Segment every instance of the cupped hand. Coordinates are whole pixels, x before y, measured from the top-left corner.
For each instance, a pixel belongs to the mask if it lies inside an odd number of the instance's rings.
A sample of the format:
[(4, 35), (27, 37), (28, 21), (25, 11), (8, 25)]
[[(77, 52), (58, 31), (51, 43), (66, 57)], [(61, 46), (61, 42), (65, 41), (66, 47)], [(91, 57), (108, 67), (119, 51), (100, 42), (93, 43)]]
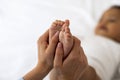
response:
[(49, 70), (50, 71), (52, 69), (53, 65), (54, 57), (56, 49), (57, 43), (58, 45), (59, 37), (59, 32), (58, 30), (52, 38), (50, 42), (48, 41), (49, 39), (49, 31), (47, 31), (39, 38), (38, 43), (38, 65), (36, 65), (41, 67), (42, 65), (44, 68)]
[(43, 80), (43, 79), (50, 71), (53, 67), (54, 57), (56, 49), (57, 43), (58, 45), (59, 37), (59, 32), (56, 32), (54, 36), (52, 38), (50, 42), (48, 41), (49, 39), (49, 30), (48, 30), (39, 38), (38, 43), (38, 62), (35, 68), (33, 69), (23, 77), (24, 79), (25, 80)]

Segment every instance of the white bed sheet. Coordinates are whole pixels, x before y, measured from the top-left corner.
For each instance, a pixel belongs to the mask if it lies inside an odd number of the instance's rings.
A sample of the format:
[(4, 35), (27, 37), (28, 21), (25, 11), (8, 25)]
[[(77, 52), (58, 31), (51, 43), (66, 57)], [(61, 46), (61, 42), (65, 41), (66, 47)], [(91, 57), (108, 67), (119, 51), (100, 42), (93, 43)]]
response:
[[(64, 1), (64, 5), (61, 1), (57, 2), (57, 0), (43, 0), (0, 0), (0, 80), (15, 80), (21, 77), (30, 70), (34, 67), (37, 61), (37, 47), (36, 42), (38, 38), (44, 31), (50, 27), (51, 22), (57, 19), (63, 19), (61, 20), (70, 19), (71, 23), (70, 27), (73, 34), (78, 34), (81, 36), (85, 36), (90, 34), (91, 32), (89, 31), (93, 31), (93, 26), (95, 26), (95, 22), (89, 12), (84, 10), (86, 8), (80, 8), (79, 4), (76, 7), (75, 5), (78, 1), (72, 5), (72, 2), (68, 3), (70, 4), (66, 4), (67, 0), (62, 0)], [(86, 4), (88, 3), (84, 2), (82, 3), (86, 3)], [(81, 3), (80, 3), (80, 4), (85, 5)], [(84, 1), (86, 0), (82, 0)]]

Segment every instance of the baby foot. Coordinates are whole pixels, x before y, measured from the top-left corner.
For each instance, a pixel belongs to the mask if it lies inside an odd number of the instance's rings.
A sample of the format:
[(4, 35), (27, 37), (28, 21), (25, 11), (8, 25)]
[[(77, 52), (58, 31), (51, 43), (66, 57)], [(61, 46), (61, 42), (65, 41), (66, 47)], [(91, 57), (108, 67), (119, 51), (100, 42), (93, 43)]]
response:
[[(59, 37), (59, 41), (63, 44), (64, 54), (64, 58), (67, 57), (67, 56), (69, 53), (73, 45), (73, 40), (72, 35), (68, 26), (69, 26), (69, 22), (67, 19), (64, 24), (63, 22), (62, 28), (61, 26), (62, 30), (60, 32)], [(55, 69), (52, 69), (51, 73), (50, 74), (50, 80), (58, 80), (57, 76), (58, 76), (55, 71)]]
[(59, 38), (60, 42), (63, 44), (64, 54), (64, 58), (67, 57), (67, 56), (69, 53), (73, 45), (73, 38), (69, 28), (69, 22), (70, 21), (66, 20), (62, 28), (62, 31), (60, 31)]
[(61, 31), (62, 27), (64, 23), (63, 21), (57, 20), (54, 22), (53, 22), (49, 30), (49, 42), (50, 42), (53, 36), (57, 31)]

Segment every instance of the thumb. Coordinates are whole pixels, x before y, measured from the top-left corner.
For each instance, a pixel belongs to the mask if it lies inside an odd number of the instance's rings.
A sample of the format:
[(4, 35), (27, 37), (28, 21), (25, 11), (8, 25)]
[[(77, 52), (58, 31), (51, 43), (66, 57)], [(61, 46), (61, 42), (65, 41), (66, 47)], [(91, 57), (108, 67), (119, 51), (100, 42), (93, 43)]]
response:
[(64, 53), (62, 45), (63, 44), (59, 42), (57, 46), (55, 56), (54, 63), (54, 67), (57, 68), (61, 66), (62, 66)]

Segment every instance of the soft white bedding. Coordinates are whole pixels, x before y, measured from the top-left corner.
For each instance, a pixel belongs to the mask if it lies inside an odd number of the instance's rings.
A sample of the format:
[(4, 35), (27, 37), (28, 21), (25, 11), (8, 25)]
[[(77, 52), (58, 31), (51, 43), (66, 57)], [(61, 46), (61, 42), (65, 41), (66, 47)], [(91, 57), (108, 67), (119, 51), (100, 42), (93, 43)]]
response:
[(81, 45), (82, 45), (83, 48), (88, 60), (88, 64), (94, 68), (99, 76), (100, 76), (101, 80), (120, 80), (120, 73), (119, 71), (120, 67), (119, 63), (120, 65), (120, 44), (111, 40), (108, 38), (106, 38), (98, 36), (93, 35), (89, 37), (87, 37), (83, 40)]
[(78, 34), (78, 32), (81, 33), (80, 36), (85, 36), (90, 34), (93, 29), (93, 26), (95, 26), (95, 20), (94, 22), (93, 17), (90, 16), (89, 10), (87, 11), (84, 10), (84, 9), (74, 5), (78, 2), (76, 2), (73, 6), (71, 1), (71, 4), (65, 4), (59, 3), (55, 0), (47, 1), (49, 0), (0, 0), (0, 80), (16, 80), (21, 77), (31, 69), (33, 68), (37, 61), (37, 47), (36, 42), (38, 38), (44, 31), (50, 27), (51, 22), (57, 19), (63, 19), (61, 20), (70, 19), (71, 23), (70, 27), (73, 34)]

